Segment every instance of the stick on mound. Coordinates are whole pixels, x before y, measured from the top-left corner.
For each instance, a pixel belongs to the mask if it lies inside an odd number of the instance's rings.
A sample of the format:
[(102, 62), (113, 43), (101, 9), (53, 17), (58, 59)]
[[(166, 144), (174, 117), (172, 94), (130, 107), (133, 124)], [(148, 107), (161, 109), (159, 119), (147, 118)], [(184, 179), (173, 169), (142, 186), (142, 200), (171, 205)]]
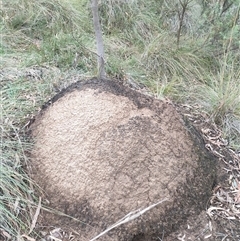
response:
[[(52, 207), (60, 210), (88, 224), (84, 225), (75, 224), (74, 228), (81, 236), (78, 240), (89, 240), (97, 235), (132, 211), (146, 208), (167, 198), (167, 201), (153, 208), (138, 218), (128, 223), (117, 227), (101, 237), (97, 240), (125, 240), (154, 240), (154, 237), (160, 237), (162, 232), (166, 234), (176, 230), (181, 222), (194, 213), (199, 213), (205, 206), (210, 195), (215, 176), (214, 161), (205, 150), (202, 142), (191, 128), (185, 124), (181, 117), (171, 105), (144, 95), (112, 81), (94, 79), (83, 82), (78, 82), (56, 96), (52, 100), (36, 119), (31, 128), (35, 143), (32, 153), (32, 160), (33, 178), (45, 191)], [(60, 223), (73, 226), (74, 224), (63, 218), (45, 216), (43, 221), (56, 225)]]

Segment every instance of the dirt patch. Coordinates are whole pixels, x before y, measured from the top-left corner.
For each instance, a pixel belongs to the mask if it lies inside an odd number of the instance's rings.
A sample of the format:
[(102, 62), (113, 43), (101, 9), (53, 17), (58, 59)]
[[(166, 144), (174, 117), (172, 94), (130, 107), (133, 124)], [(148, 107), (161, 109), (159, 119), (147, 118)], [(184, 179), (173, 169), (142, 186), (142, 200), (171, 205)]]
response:
[(42, 215), (42, 224), (59, 225), (73, 228), (78, 235), (79, 240), (89, 240), (97, 235), (129, 213), (139, 209), (143, 210), (167, 198), (165, 202), (159, 204), (132, 221), (117, 227), (97, 240), (158, 240), (163, 234), (167, 236), (178, 229), (180, 224), (185, 222), (189, 216), (197, 215), (205, 208), (216, 180), (215, 163), (214, 157), (205, 149), (203, 141), (194, 127), (185, 123), (172, 105), (141, 94), (116, 82), (105, 80), (99, 81), (94, 79), (83, 82), (78, 82), (56, 96), (44, 106), (43, 110), (31, 127), (35, 143), (32, 153), (32, 177), (44, 190), (51, 207), (59, 210), (80, 220), (82, 223), (75, 223), (66, 217), (62, 218), (47, 214)]

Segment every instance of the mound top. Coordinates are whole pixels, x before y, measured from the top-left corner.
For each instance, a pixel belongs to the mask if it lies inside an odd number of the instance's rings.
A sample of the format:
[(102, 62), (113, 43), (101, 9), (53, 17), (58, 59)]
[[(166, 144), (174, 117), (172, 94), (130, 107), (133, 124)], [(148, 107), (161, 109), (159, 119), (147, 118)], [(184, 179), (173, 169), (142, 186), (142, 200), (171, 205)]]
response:
[[(203, 144), (192, 128), (186, 125), (175, 109), (173, 105), (146, 96), (116, 82), (105, 80), (100, 81), (93, 79), (85, 82), (78, 82), (56, 96), (45, 107), (31, 127), (35, 143), (32, 153), (32, 160), (33, 178), (45, 191), (51, 206), (79, 219), (88, 225), (76, 225), (75, 229), (79, 234), (79, 240), (90, 240), (129, 213), (138, 209), (144, 209), (166, 198), (167, 201), (156, 206), (138, 218), (126, 224), (119, 226), (98, 239), (106, 241), (155, 240), (162, 235), (175, 231), (181, 222), (194, 213), (198, 213), (205, 207), (215, 180), (215, 166), (212, 156), (205, 151)], [(46, 215), (44, 220), (51, 225), (63, 224), (70, 225), (69, 220), (50, 217)]]

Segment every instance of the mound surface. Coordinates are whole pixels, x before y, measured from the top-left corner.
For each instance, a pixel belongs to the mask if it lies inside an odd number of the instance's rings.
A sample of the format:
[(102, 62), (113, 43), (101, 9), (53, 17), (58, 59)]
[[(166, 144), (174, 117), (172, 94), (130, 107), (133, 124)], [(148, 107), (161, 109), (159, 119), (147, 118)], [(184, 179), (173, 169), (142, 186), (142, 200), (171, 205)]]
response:
[[(205, 151), (202, 141), (190, 126), (185, 123), (172, 105), (141, 94), (122, 85), (112, 81), (92, 79), (88, 81), (76, 83), (52, 99), (36, 119), (31, 128), (35, 143), (32, 153), (32, 160), (33, 178), (43, 188), (52, 207), (71, 215), (88, 225), (71, 223), (79, 234), (79, 240), (89, 240), (122, 218), (129, 213), (138, 209), (144, 209), (166, 198), (168, 200), (156, 206), (139, 217), (112, 230), (98, 239), (107, 241), (114, 240), (118, 241), (137, 240), (159, 240), (163, 232), (167, 235), (173, 231), (190, 215), (196, 214), (205, 208), (215, 180), (215, 164), (212, 156)], [(53, 225), (62, 224), (70, 225), (70, 221), (65, 218), (58, 217), (54, 218), (44, 215), (43, 222)]]

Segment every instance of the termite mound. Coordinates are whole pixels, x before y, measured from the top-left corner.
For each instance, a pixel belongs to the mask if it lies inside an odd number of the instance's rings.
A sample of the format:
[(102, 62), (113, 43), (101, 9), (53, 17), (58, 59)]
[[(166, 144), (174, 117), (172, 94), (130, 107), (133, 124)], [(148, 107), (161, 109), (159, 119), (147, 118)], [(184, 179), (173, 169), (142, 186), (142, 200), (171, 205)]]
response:
[(55, 216), (48, 213), (42, 214), (42, 224), (54, 226), (63, 226), (67, 229), (71, 227), (79, 233), (79, 240), (90, 240), (129, 213), (138, 209), (144, 209), (166, 198), (168, 200), (156, 206), (132, 221), (115, 228), (98, 239), (103, 241), (150, 240), (157, 240), (163, 232), (167, 235), (174, 231), (191, 215), (198, 214), (205, 208), (215, 180), (215, 162), (213, 157), (205, 150), (203, 141), (192, 127), (185, 123), (182, 117), (176, 110), (173, 105), (150, 97), (129, 88), (115, 81), (91, 79), (86, 81), (79, 81), (61, 92), (46, 104), (31, 126), (31, 131), (35, 142), (31, 155), (32, 159), (31, 166), (33, 178), (45, 192), (51, 207), (79, 219), (82, 223), (77, 223), (66, 217)]

